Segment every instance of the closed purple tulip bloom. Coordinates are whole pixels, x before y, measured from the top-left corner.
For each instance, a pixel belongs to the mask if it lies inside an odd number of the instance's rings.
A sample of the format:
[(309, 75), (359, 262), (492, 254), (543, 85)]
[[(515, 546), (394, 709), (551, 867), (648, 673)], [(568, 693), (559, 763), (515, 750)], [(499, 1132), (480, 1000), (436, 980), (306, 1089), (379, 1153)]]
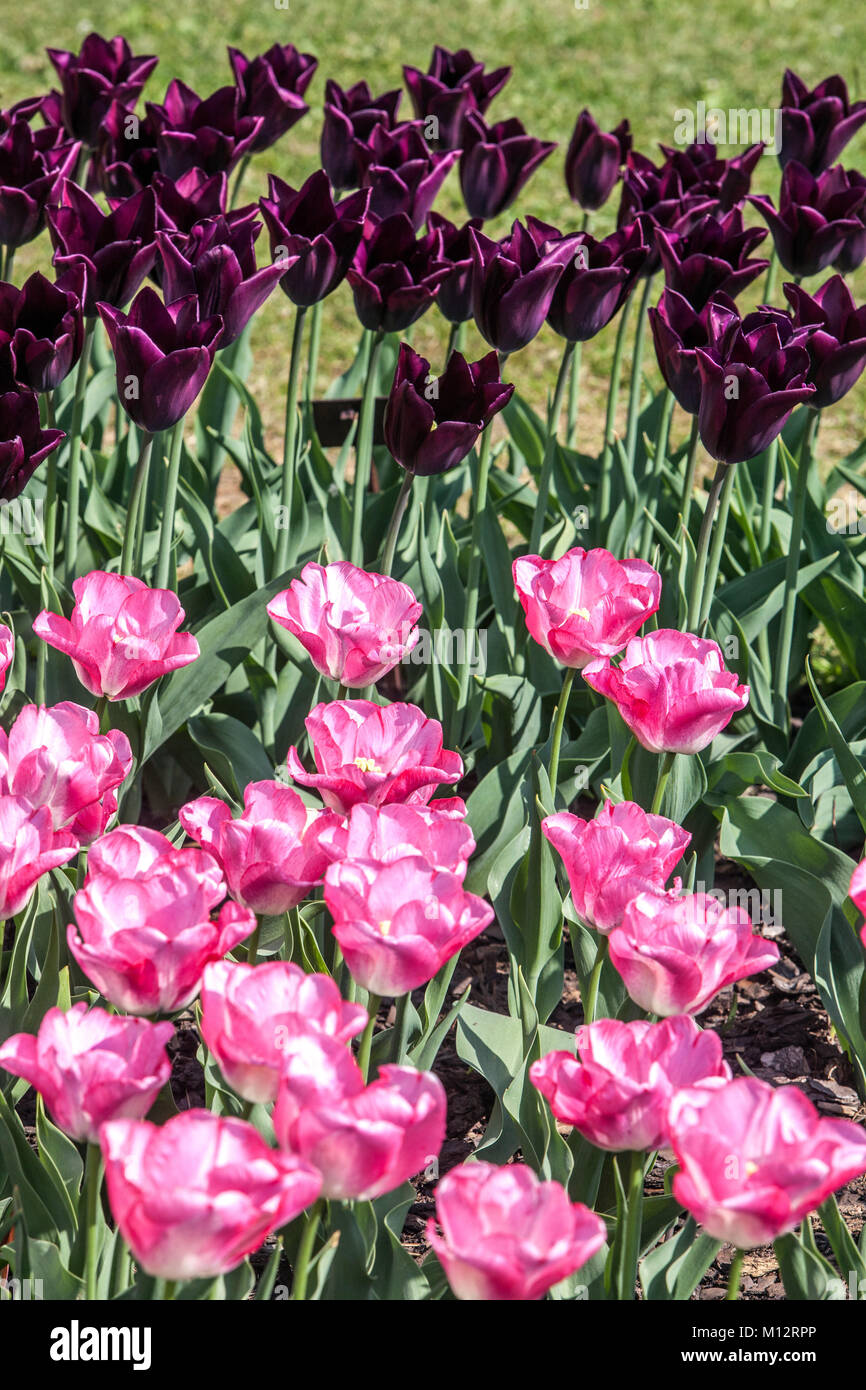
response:
[(539, 332), (549, 311), (555, 289), (568, 259), (576, 253), (576, 237), (562, 238), (556, 229), (533, 219), (524, 226), (516, 220), (509, 236), (496, 243), (477, 231), (469, 233), (473, 251), (473, 304), (476, 323), (484, 339), (500, 352), (509, 354), (526, 346)]
[(791, 160), (785, 167), (782, 177), (778, 212), (770, 198), (750, 195), (749, 199), (769, 224), (781, 266), (793, 276), (806, 277), (816, 274), (827, 267), (843, 252), (847, 242), (862, 229), (856, 215), (866, 203), (866, 185), (853, 182), (839, 164), (815, 177), (799, 161)]
[(81, 300), (84, 290), (84, 270), (80, 266), (66, 274), (57, 284), (53, 284), (37, 271), (20, 288), (0, 282), (0, 351), (10, 358), (12, 375), (18, 386), (40, 393), (52, 391), (65, 379), (80, 356), (84, 333)]
[(782, 124), (779, 161), (783, 168), (793, 161), (799, 162), (815, 175), (820, 174), (834, 163), (855, 133), (866, 121), (866, 102), (850, 103), (846, 84), (839, 75), (829, 76), (811, 90), (792, 70), (787, 69), (783, 78), (781, 120)]
[(648, 313), (657, 357), (664, 380), (680, 406), (689, 414), (697, 415), (700, 407), (701, 381), (696, 353), (697, 347), (710, 349), (728, 326), (739, 324), (739, 317), (734, 301), (722, 293), (714, 297), (697, 313), (686, 298), (672, 289), (662, 291), (657, 308), (650, 307)]
[(153, 289), (146, 287), (136, 296), (127, 316), (109, 304), (99, 303), (98, 308), (115, 356), (118, 397), (130, 419), (143, 430), (153, 433), (172, 428), (185, 415), (204, 386), (223, 330), (220, 316), (198, 319), (198, 299), (193, 295), (165, 305)]
[(61, 430), (41, 428), (37, 396), (29, 391), (14, 391), (0, 395), (0, 500), (8, 501), (18, 497), (41, 461), (54, 450), (65, 436)]
[(711, 297), (721, 292), (734, 298), (765, 270), (769, 263), (764, 259), (748, 259), (751, 249), (765, 239), (766, 231), (762, 228), (744, 229), (740, 211), (735, 209), (719, 219), (711, 215), (703, 216), (686, 233), (671, 233), (657, 227), (655, 234), (656, 244), (665, 274), (666, 285), (684, 296), (696, 311), (702, 309)]
[(812, 363), (808, 379), (817, 388), (811, 404), (819, 410), (834, 404), (852, 388), (866, 366), (866, 305), (858, 308), (843, 278), (836, 274), (824, 282), (812, 297), (798, 285), (784, 284), (783, 290), (793, 311), (794, 325), (813, 328), (805, 344)]
[(156, 124), (149, 115), (142, 117), (119, 101), (112, 101), (100, 125), (93, 154), (89, 164), (86, 185), (88, 192), (102, 191), (110, 202), (128, 198), (151, 184), (159, 169)]
[(248, 150), (253, 153), (272, 147), (309, 109), (302, 98), (318, 67), (318, 61), (312, 54), (301, 53), (292, 45), (275, 44), (262, 55), (249, 59), (238, 49), (229, 46), (228, 53), (240, 97), (238, 114), (242, 117), (261, 117), (262, 124)]
[(321, 162), (334, 190), (345, 190), (359, 186), (365, 167), (364, 154), (373, 130), (381, 124), (387, 129), (393, 128), (402, 94), (398, 88), (374, 98), (367, 83), (361, 81), (345, 91), (332, 80), (327, 80), (321, 138)]
[(461, 323), (473, 318), (472, 288), (473, 264), (470, 231), (481, 231), (482, 219), (471, 219), (458, 228), (447, 219), (432, 211), (428, 219), (428, 227), (440, 231), (442, 238), (441, 260), (449, 264), (449, 273), (440, 285), (436, 306), (450, 323)]
[(632, 151), (628, 154), (616, 226), (622, 228), (637, 219), (641, 221), (651, 252), (644, 265), (642, 275), (654, 275), (660, 267), (660, 259), (655, 248), (654, 231), (658, 228), (678, 233), (686, 232), (703, 216), (716, 210), (719, 206), (716, 194), (708, 194), (696, 188), (692, 191), (685, 190), (681, 174), (670, 160), (659, 168), (641, 153)]
[(606, 202), (620, 178), (621, 169), (632, 146), (632, 138), (628, 120), (623, 120), (610, 134), (602, 132), (588, 110), (584, 108), (578, 117), (566, 155), (565, 166), (566, 183), (571, 198), (587, 211), (596, 211)]
[(365, 166), (360, 185), (371, 190), (369, 215), (381, 219), (402, 211), (409, 216), (416, 231), (422, 227), (443, 182), (458, 155), (457, 151), (433, 152), (421, 132), (420, 123), (408, 123), (389, 130), (380, 125), (374, 128), (367, 147), (358, 155)]
[(719, 157), (716, 146), (709, 140), (695, 141), (684, 149), (660, 146), (671, 174), (677, 177), (684, 193), (699, 194), (718, 201), (719, 210), (724, 213), (741, 203), (749, 191), (752, 174), (765, 152), (765, 147), (761, 142), (749, 147), (742, 154), (727, 159)]
[(344, 279), (361, 243), (370, 194), (367, 190), (355, 192), (335, 206), (327, 176), (321, 169), (309, 177), (298, 191), (272, 174), (269, 179), (269, 198), (260, 199), (261, 210), (269, 231), (272, 255), (283, 270), (280, 286), (296, 306), (307, 308), (328, 296)]
[(225, 347), (236, 341), (251, 318), (274, 288), (282, 273), (280, 265), (268, 265), (257, 270), (254, 245), (262, 224), (248, 220), (232, 225), (226, 217), (220, 215), (197, 224), (188, 235), (160, 231), (156, 233), (162, 264), (162, 285), (167, 304), (192, 294), (198, 298), (200, 319), (221, 316), (224, 325), (219, 347)]
[(781, 432), (796, 404), (813, 402), (816, 388), (807, 382), (811, 362), (803, 339), (808, 335), (795, 327), (787, 314), (764, 307), (735, 324), (726, 324), (719, 339), (708, 349), (695, 349), (701, 381), (701, 397), (698, 422), (701, 441), (713, 459), (730, 464), (745, 461), (759, 455)]
[(95, 316), (97, 303), (101, 301), (118, 308), (129, 302), (154, 264), (157, 254), (155, 237), (156, 215), (155, 195), (151, 189), (145, 189), (115, 206), (109, 214), (104, 214), (92, 198), (68, 179), (63, 186), (63, 204), (48, 211), (49, 232), (55, 251), (53, 263), (60, 271), (80, 264), (86, 270), (84, 312), (87, 317)]
[(385, 441), (393, 457), (409, 472), (418, 476), (441, 474), (454, 467), (466, 457), (493, 416), (503, 409), (512, 395), (514, 387), (501, 381), (497, 354), (493, 351), (475, 363), (469, 363), (457, 350), (452, 353), (443, 374), (436, 380), (430, 374), (430, 363), (404, 343), (400, 347), (395, 376), (386, 408), (384, 423)]
[(170, 82), (163, 104), (146, 103), (146, 110), (155, 130), (160, 170), (174, 179), (196, 166), (207, 173), (230, 172), (244, 155), (250, 153), (264, 123), (261, 116), (240, 115), (240, 94), (235, 86), (224, 86), (203, 100), (180, 80)]
[(573, 250), (556, 285), (547, 318), (554, 331), (571, 342), (587, 341), (595, 336), (609, 323), (625, 302), (650, 253), (640, 224), (636, 222), (598, 241), (584, 232), (573, 238)]
[(156, 198), (158, 227), (163, 230), (189, 234), (197, 223), (222, 215), (227, 217), (230, 223), (254, 218), (258, 212), (254, 204), (228, 214), (226, 205), (228, 180), (224, 171), (207, 176), (201, 169), (192, 169), (175, 181), (158, 172), (153, 175), (152, 185)]
[(544, 142), (528, 135), (520, 121), (513, 118), (488, 127), (478, 111), (468, 113), (463, 123), (460, 168), (461, 189), (470, 217), (487, 220), (496, 216), (512, 203), (537, 167), (556, 147), (556, 142)]
[(407, 214), (399, 213), (378, 223), (368, 221), (354, 261), (346, 276), (352, 288), (356, 312), (362, 325), (371, 331), (402, 332), (424, 314), (434, 301), (440, 284), (451, 268), (441, 261), (441, 234), (435, 230), (417, 238)]
[(833, 262), (833, 268), (843, 274), (850, 274), (857, 270), (866, 258), (866, 176), (850, 169), (847, 173), (850, 187), (864, 190), (864, 203), (850, 215), (857, 224), (857, 230), (852, 232), (847, 236), (840, 252)]
[(76, 144), (57, 145), (49, 152), (40, 151), (37, 136), (24, 119), (16, 119), (0, 140), (0, 244), (15, 249), (32, 241), (45, 228), (47, 207), (55, 201), (60, 182), (74, 169), (80, 147)]
[(117, 101), (126, 106), (134, 106), (149, 75), (158, 63), (158, 57), (150, 55), (133, 55), (127, 40), (118, 36), (108, 40), (92, 32), (84, 41), (79, 54), (50, 48), (46, 50), (57, 72), (61, 85), (61, 112), (63, 124), (72, 137), (82, 141), (91, 149), (96, 145), (99, 127), (111, 103)]
[(429, 136), (441, 149), (460, 149), (462, 121), (467, 111), (476, 110), (483, 114), (496, 94), (502, 89), (511, 74), (511, 67), (503, 67), (486, 74), (483, 63), (476, 61), (467, 49), (452, 52), (436, 44), (426, 74), (413, 67), (404, 66), (403, 73), (416, 116), (432, 131), (431, 118), (436, 122), (436, 135)]

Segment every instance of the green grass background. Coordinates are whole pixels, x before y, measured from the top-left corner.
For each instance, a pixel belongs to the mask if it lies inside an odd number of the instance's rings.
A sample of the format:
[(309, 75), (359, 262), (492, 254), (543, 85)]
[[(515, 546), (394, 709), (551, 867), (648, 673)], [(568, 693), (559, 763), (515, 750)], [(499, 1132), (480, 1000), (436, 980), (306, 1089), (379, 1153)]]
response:
[[(605, 129), (628, 116), (638, 148), (652, 154), (657, 142), (673, 143), (676, 108), (693, 108), (699, 99), (723, 109), (776, 106), (784, 67), (791, 66), (811, 84), (833, 71), (844, 74), (853, 97), (866, 97), (866, 6), (807, 6), (795, 0), (732, 0), (714, 7), (681, 0), (591, 0), (581, 9), (571, 0), (341, 0), (288, 0), (287, 9), (262, 0), (181, 0), (177, 3), (64, 3), (60, 0), (6, 1), (0, 49), (0, 102), (5, 105), (54, 83), (45, 45), (75, 49), (92, 28), (106, 35), (123, 32), (138, 53), (157, 53), (161, 59), (144, 95), (159, 101), (170, 78), (180, 77), (204, 95), (231, 79), (225, 49), (231, 43), (252, 56), (276, 42), (294, 44), (317, 55), (321, 64), (307, 96), (312, 111), (276, 148), (255, 158), (244, 185), (244, 201), (263, 194), (270, 169), (296, 183), (317, 167), (321, 104), (327, 76), (347, 85), (363, 77), (378, 91), (401, 84), (403, 62), (425, 69), (433, 43), (469, 47), (489, 65), (512, 64), (515, 74), (491, 107), (491, 118), (518, 117), (537, 136), (560, 141), (560, 147), (532, 178), (515, 208), (490, 227), (494, 235), (506, 229), (513, 215), (531, 212), (568, 230), (577, 226), (578, 212), (567, 198), (563, 178), (564, 152), (577, 112), (587, 104)], [(252, 381), (277, 441), (292, 308), (278, 291), (256, 321), (253, 344), (257, 358)], [(589, 447), (599, 440), (613, 329), (584, 350), (581, 439)], [(509, 375), (539, 408), (552, 387), (561, 344), (547, 328), (536, 342), (509, 363)], [(357, 335), (350, 293), (345, 285), (328, 301), (319, 387), (347, 364)], [(863, 436), (864, 378), (821, 430), (825, 467)], [(446, 328), (434, 310), (415, 328), (414, 344), (438, 365), (446, 344)], [(436, 206), (456, 219), (464, 217), (455, 168)], [(779, 168), (770, 154), (759, 165), (752, 190), (776, 193)], [(860, 132), (842, 157), (846, 166), (866, 168), (866, 132)], [(15, 277), (47, 259), (45, 238), (20, 256)], [(593, 230), (609, 231), (615, 214), (616, 194)], [(854, 280), (858, 298), (866, 298), (866, 275)], [(688, 427), (678, 411), (677, 436)], [(407, 95), (402, 112), (412, 114)], [(469, 347), (484, 347), (472, 336)]]

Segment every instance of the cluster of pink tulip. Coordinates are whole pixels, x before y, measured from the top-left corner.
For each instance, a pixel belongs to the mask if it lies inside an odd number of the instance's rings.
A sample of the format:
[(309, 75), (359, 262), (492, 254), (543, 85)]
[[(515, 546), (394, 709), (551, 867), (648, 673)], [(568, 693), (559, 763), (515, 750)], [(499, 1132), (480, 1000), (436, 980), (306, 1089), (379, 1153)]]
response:
[[(461, 799), (435, 796), (463, 776), (460, 756), (443, 748), (442, 727), (411, 704), (356, 699), (320, 703), (305, 721), (316, 772), (289, 749), (288, 775), (322, 800), (316, 807), (280, 780), (248, 784), (240, 816), (215, 797), (199, 797), (179, 812), (187, 846), (141, 826), (109, 827), (132, 756), (123, 733), (100, 733), (97, 713), (72, 704), (24, 709), (0, 744), (3, 914), (20, 912), (37, 878), (89, 847), (67, 943), (81, 969), (116, 1013), (80, 1004), (47, 1013), (36, 1036), (17, 1033), (0, 1048), (1, 1064), (37, 1087), (56, 1123), (74, 1138), (102, 1148), (110, 1209), (135, 1258), (148, 1273), (170, 1281), (223, 1274), (318, 1200), (373, 1200), (399, 1186), (438, 1155), (446, 1130), (446, 1094), (437, 1076), (393, 1060), (368, 1080), (370, 1045), (380, 997), (401, 999), (427, 982), (493, 919), (493, 909), (463, 886), (474, 842)], [(679, 1165), (674, 1193), (712, 1235), (748, 1248), (787, 1231), (842, 1183), (866, 1169), (866, 1134), (848, 1122), (820, 1119), (800, 1092), (730, 1075), (718, 1036), (693, 1021), (723, 988), (776, 962), (778, 949), (754, 934), (746, 913), (666, 883), (691, 840), (681, 825), (633, 803), (607, 801), (592, 822), (562, 811), (545, 817), (542, 830), (565, 863), (577, 918), (596, 933), (635, 1004), (661, 1021), (594, 1020), (588, 999), (577, 1052), (550, 1052), (532, 1065), (531, 1079), (556, 1116), (600, 1149), (637, 1155), (641, 1182), (647, 1152), (672, 1151)], [(513, 574), (531, 635), (555, 658), (609, 698), (643, 747), (666, 755), (703, 749), (749, 699), (714, 643), (673, 631), (636, 632), (659, 609), (661, 578), (647, 563), (577, 549), (557, 560), (517, 559)], [(528, 1168), (478, 1162), (444, 1176), (429, 1238), (459, 1299), (535, 1299), (590, 1260), (606, 1241), (605, 1223), (555, 1182), (541, 1182)], [(362, 691), (393, 669), (415, 643), (420, 606), (407, 585), (342, 564), (312, 565), (268, 606), (271, 616), (302, 644), (322, 677)], [(70, 656), (82, 682), (101, 702), (130, 698), (198, 653), (174, 594), (96, 572), (76, 581), (73, 617), (40, 614), (35, 631)], [(158, 1127), (144, 1118), (169, 1075), (170, 1016), (198, 999), (200, 1034), (228, 1085), (248, 1106), (272, 1106), (273, 1149), (251, 1121), (192, 1108)], [(257, 936), (257, 916), (291, 913), (320, 886), (352, 985), (368, 991), (367, 1007), (342, 997), (334, 979), (284, 960), (231, 959), (235, 947)]]

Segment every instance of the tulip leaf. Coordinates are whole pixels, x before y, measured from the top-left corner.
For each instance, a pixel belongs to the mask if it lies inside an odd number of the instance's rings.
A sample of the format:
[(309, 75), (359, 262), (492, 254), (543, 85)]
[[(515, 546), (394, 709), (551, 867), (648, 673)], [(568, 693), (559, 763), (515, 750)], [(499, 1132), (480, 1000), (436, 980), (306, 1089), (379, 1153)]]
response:
[(789, 1233), (773, 1242), (787, 1300), (837, 1301), (846, 1299), (846, 1291), (844, 1283), (832, 1266), (817, 1250), (808, 1248), (801, 1237)]
[(640, 1262), (639, 1273), (644, 1298), (651, 1301), (666, 1300), (689, 1300), (721, 1248), (722, 1243), (705, 1233), (698, 1234), (696, 1221), (690, 1216), (681, 1229), (672, 1237), (649, 1251)]
[(848, 742), (834, 718), (831, 710), (823, 698), (815, 682), (810, 663), (807, 657), (805, 664), (806, 675), (815, 704), (822, 721), (856, 813), (865, 832), (866, 830), (866, 769), (852, 753)]
[(213, 712), (209, 714), (195, 716), (188, 721), (188, 729), (191, 739), (221, 781), (239, 802), (243, 802), (243, 789), (251, 782), (274, 781), (275, 769), (264, 748), (249, 728), (231, 715)]

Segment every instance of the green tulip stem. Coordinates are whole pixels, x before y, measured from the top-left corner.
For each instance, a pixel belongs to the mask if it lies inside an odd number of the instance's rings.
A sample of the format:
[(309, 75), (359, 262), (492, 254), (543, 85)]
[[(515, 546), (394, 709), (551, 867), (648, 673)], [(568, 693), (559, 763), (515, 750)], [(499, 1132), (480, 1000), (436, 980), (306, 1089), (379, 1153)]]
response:
[(620, 388), (621, 371), (626, 339), (627, 325), (632, 303), (632, 296), (628, 297), (620, 313), (610, 378), (607, 404), (598, 506), (599, 510), (596, 528), (597, 532), (607, 520), (610, 506), (612, 458), (615, 439), (615, 427)]
[(463, 627), (466, 658), (460, 667), (458, 693), (456, 705), (457, 718), (461, 721), (468, 693), (470, 671), (468, 649), (470, 634), (474, 634), (477, 621), (481, 570), (481, 532), (483, 515), (486, 507), (491, 457), (491, 427), (489, 424), (483, 432), (480, 443), (477, 477), (474, 490), (472, 528), (469, 570), (464, 603)]
[(607, 936), (599, 934), (595, 959), (589, 980), (585, 998), (583, 1002), (583, 1025), (588, 1025), (595, 1021), (595, 1016), (597, 1005), (601, 974), (607, 957), (608, 945)]
[(727, 468), (720, 497), (718, 518), (713, 535), (704, 585), (701, 609), (699, 617), (699, 628), (702, 629), (708, 620), (719, 572), (731, 503), (736, 466), (732, 465)]
[(85, 1186), (85, 1210), (86, 1232), (85, 1259), (85, 1298), (89, 1301), (95, 1301), (97, 1297), (97, 1268), (99, 1244), (99, 1230), (98, 1217), (102, 1175), (102, 1153), (99, 1144), (88, 1143), (86, 1153), (84, 1182)]
[[(57, 506), (57, 450), (53, 450), (47, 460), (45, 511), (44, 524), (44, 544), (46, 556), (46, 567), (49, 581), (53, 581), (55, 563)], [(50, 429), (56, 428), (56, 415), (54, 403), (54, 393), (50, 391), (45, 396), (46, 425)]]
[(230, 197), (229, 207), (229, 211), (233, 211), (236, 207), (238, 203), (241, 188), (245, 174), (250, 162), (251, 155), (247, 154), (241, 158)]
[(304, 391), (304, 399), (309, 402), (315, 397), (315, 393), (322, 328), (323, 303), (320, 299), (312, 307), (310, 318), (310, 331), (308, 349), (308, 363)]
[(771, 529), (771, 513), (776, 487), (779, 440), (777, 435), (767, 450), (766, 465), (763, 483), (761, 507), (761, 514), (758, 543), (761, 557), (766, 559), (769, 546)]
[(641, 297), (633, 347), (626, 441), (626, 449), (629, 471), (633, 471), (636, 448), (642, 384), (643, 361), (649, 302), (653, 286), (653, 276), (648, 276), (645, 280)]
[(658, 776), (650, 814), (659, 814), (667, 784), (673, 765), (675, 754), (667, 750), (660, 759)]
[[(154, 438), (151, 433), (144, 433), (140, 445), (139, 457), (134, 476), (127, 516), (127, 524), (124, 536), (119, 571), (120, 575), (133, 575), (133, 559), (137, 530), (144, 527), (145, 521), (143, 504), (149, 470)], [(67, 564), (71, 553), (67, 552)]]
[(404, 477), (390, 522), (386, 538), (380, 572), (387, 577), (391, 575), (400, 528), (407, 508), (412, 488), (414, 477), (413, 473), (407, 472)]
[(323, 1202), (320, 1198), (310, 1209), (304, 1218), (305, 1222), (294, 1266), (291, 1301), (304, 1301), (306, 1296), (311, 1259), (323, 1209)]
[(279, 524), (275, 549), (273, 578), (285, 572), (287, 566), (296, 464), (296, 453), (298, 417), (298, 393), (302, 353), (302, 343), (306, 310), (298, 305), (296, 309), (289, 363), (285, 413), (283, 464), (281, 483)]
[(364, 507), (371, 476), (375, 400), (379, 360), (385, 333), (379, 329), (373, 337), (358, 425), (352, 521), (350, 560), (357, 566), (363, 567), (364, 556), (363, 537)]
[(691, 632), (696, 631), (703, 605), (703, 598), (711, 535), (720, 495), (730, 466), (719, 461), (706, 502), (698, 540), (694, 575), (687, 621), (687, 630)]
[(70, 452), (67, 476), (67, 490), (63, 563), (64, 578), (68, 581), (75, 577), (78, 542), (82, 432), (84, 401), (96, 320), (90, 317), (86, 322), (81, 355), (79, 360), (74, 392), (70, 433)]
[(582, 344), (579, 342), (574, 345), (575, 350), (572, 358), (569, 385), (567, 420), (567, 432), (566, 439), (568, 448), (574, 450), (577, 445), (577, 428), (579, 404), (579, 382), (581, 366)]
[(725, 1301), (737, 1301), (739, 1297), (739, 1291), (744, 1255), (744, 1250), (736, 1249), (730, 1267), (728, 1285)]
[(575, 343), (566, 342), (561, 361), (553, 397), (548, 410), (546, 443), (529, 543), (529, 554), (538, 554), (543, 534), (549, 496), (562, 405), (575, 351)]
[(624, 1237), (621, 1249), (620, 1276), (618, 1293), (620, 1302), (634, 1300), (641, 1241), (644, 1192), (644, 1172), (645, 1156), (642, 1151), (633, 1151), (631, 1155), (628, 1182)]
[(161, 589), (177, 589), (176, 564), (173, 570), (171, 564), (180, 469), (182, 454), (184, 421), (183, 416), (174, 426), (171, 437), (169, 464), (166, 480), (155, 587)]
[(808, 491), (808, 481), (820, 416), (818, 410), (809, 410), (809, 416), (800, 451), (793, 487), (793, 513), (784, 584), (784, 593), (773, 684), (774, 689), (773, 722), (780, 728), (786, 727), (788, 703), (787, 697), (797, 597), (797, 581)]
[(697, 459), (700, 440), (698, 425), (698, 416), (694, 415), (692, 419), (685, 473), (683, 482), (680, 511), (682, 528), (687, 531), (692, 507)]
[(553, 803), (552, 810), (556, 811), (556, 797), (561, 746), (567, 707), (574, 680), (576, 675), (576, 668), (572, 667), (566, 669), (559, 700), (554, 716), (552, 731), (551, 752), (549, 768), (549, 778)]
[(368, 1021), (361, 1038), (357, 1059), (360, 1068), (365, 1081), (368, 1079), (372, 1040), (380, 1004), (380, 997), (370, 993), (367, 1001)]
[(664, 463), (667, 457), (670, 428), (675, 401), (672, 391), (667, 391), (660, 418), (656, 440), (647, 510), (644, 520), (639, 555), (648, 557), (653, 535), (652, 520), (656, 513), (658, 497)]

